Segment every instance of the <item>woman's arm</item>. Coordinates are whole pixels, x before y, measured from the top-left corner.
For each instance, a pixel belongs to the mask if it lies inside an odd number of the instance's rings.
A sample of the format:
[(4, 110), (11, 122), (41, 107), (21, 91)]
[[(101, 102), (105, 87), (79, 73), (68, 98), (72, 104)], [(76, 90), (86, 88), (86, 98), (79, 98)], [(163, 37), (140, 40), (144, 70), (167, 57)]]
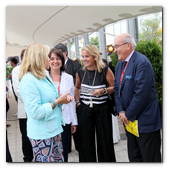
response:
[(111, 68), (108, 68), (106, 76), (106, 79), (109, 85), (109, 87), (107, 87), (107, 94), (109, 94), (113, 93), (114, 86), (114, 82), (115, 78), (113, 72), (109, 69)]
[(26, 112), (28, 114), (34, 119), (40, 119), (49, 116), (52, 112), (52, 108), (50, 103), (46, 103), (42, 104), (41, 99), (41, 97), (38, 89), (36, 85), (32, 81), (26, 80), (20, 82), (20, 93), (23, 100)]
[[(75, 91), (75, 102), (79, 101), (80, 96), (81, 84), (80, 79), (78, 73), (76, 73), (76, 78)], [(76, 106), (80, 105), (80, 103), (77, 103)]]
[[(114, 80), (115, 80), (114, 76), (111, 70), (110, 69), (109, 67), (106, 74), (106, 79), (109, 85), (109, 87), (107, 87), (107, 93), (105, 94), (109, 94), (113, 93), (114, 84)], [(102, 89), (98, 89), (94, 91), (92, 95), (97, 96), (99, 96), (103, 94), (104, 92), (104, 88), (100, 88)]]
[[(69, 92), (65, 93), (65, 94), (60, 96), (59, 98), (55, 100), (56, 104), (56, 105), (63, 104), (67, 104), (73, 101), (74, 97), (67, 95), (71, 93), (70, 92)], [(53, 109), (54, 107), (53, 103), (50, 103), (52, 107)]]
[[(26, 80), (20, 82), (20, 93), (23, 100), (25, 106), (26, 112), (28, 112), (30, 116), (34, 119), (40, 119), (45, 117), (45, 118), (49, 116), (52, 113), (54, 106), (52, 103), (44, 103), (42, 104), (41, 96), (39, 92), (39, 90), (35, 83), (31, 82), (33, 81)], [(62, 95), (57, 99), (55, 101), (57, 105), (60, 104), (66, 104), (72, 101), (73, 99), (74, 98), (70, 96), (69, 98), (68, 94), (71, 92), (65, 93), (67, 94)]]

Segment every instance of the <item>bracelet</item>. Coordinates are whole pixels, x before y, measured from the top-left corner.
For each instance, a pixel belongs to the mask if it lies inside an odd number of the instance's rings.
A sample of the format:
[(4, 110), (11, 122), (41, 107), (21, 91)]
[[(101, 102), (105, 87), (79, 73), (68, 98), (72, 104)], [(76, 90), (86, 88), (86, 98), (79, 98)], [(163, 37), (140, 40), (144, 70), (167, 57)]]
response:
[(80, 101), (77, 101), (76, 103), (76, 107), (79, 102), (80, 104)]
[(103, 95), (107, 94), (107, 88), (103, 88), (104, 90), (103, 94), (105, 94)]
[[(58, 104), (57, 106), (61, 108), (63, 105), (64, 104)], [(59, 97), (55, 98), (58, 99), (58, 98)]]
[(54, 105), (54, 109), (55, 108), (57, 104), (56, 103), (54, 100), (52, 103)]

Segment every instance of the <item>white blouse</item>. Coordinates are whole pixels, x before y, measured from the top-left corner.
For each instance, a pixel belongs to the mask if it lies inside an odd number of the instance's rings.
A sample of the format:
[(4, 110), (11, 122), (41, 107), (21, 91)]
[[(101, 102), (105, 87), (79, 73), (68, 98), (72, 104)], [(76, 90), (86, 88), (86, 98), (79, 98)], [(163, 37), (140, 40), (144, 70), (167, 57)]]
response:
[[(67, 104), (63, 104), (62, 109), (62, 115), (64, 120), (66, 124), (70, 124), (70, 122), (72, 126), (74, 125), (78, 125), (76, 110), (76, 105), (75, 98), (73, 101)], [(60, 93), (62, 94), (66, 94), (64, 93), (70, 92), (70, 96), (74, 97), (75, 90), (74, 86), (73, 77), (70, 75), (64, 72), (62, 72), (61, 76), (61, 80), (60, 84), (59, 82), (54, 82), (55, 86), (56, 84), (57, 90), (59, 85), (60, 85)]]

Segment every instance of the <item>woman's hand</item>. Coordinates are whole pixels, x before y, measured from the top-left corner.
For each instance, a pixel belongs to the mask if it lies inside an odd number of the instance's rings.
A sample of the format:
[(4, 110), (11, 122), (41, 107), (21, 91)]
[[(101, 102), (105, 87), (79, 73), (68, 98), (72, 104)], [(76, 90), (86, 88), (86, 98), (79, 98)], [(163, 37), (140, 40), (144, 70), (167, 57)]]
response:
[(67, 95), (67, 100), (71, 102), (74, 98), (74, 97)]
[(97, 97), (103, 94), (104, 90), (105, 89), (99, 89), (95, 90), (92, 94), (92, 95)]
[(79, 107), (77, 106), (81, 105), (81, 103), (77, 103), (76, 107)]
[(71, 134), (75, 133), (77, 129), (77, 127), (78, 126), (74, 125), (72, 126), (71, 127)]
[(57, 104), (67, 104), (71, 102), (71, 101), (75, 98), (68, 95), (69, 94), (71, 93), (69, 92), (68, 92), (63, 95), (61, 94), (60, 96), (56, 101)]

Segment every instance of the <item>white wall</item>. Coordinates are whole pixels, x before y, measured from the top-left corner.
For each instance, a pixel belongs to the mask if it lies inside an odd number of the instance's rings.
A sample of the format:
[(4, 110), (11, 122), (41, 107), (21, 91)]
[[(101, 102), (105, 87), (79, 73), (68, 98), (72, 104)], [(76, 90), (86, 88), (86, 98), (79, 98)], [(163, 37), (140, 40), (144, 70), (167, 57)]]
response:
[(10, 56), (20, 56), (22, 50), (25, 49), (27, 48), (25, 47), (26, 48), (22, 47), (24, 48), (19, 47), (18, 49), (18, 47), (6, 46), (6, 58)]
[[(8, 46), (6, 44), (6, 59), (11, 56), (16, 56), (20, 56), (22, 50), (27, 48), (25, 47), (26, 48), (22, 47), (18, 47)], [(19, 57), (19, 62), (18, 65), (21, 61), (21, 58)]]

